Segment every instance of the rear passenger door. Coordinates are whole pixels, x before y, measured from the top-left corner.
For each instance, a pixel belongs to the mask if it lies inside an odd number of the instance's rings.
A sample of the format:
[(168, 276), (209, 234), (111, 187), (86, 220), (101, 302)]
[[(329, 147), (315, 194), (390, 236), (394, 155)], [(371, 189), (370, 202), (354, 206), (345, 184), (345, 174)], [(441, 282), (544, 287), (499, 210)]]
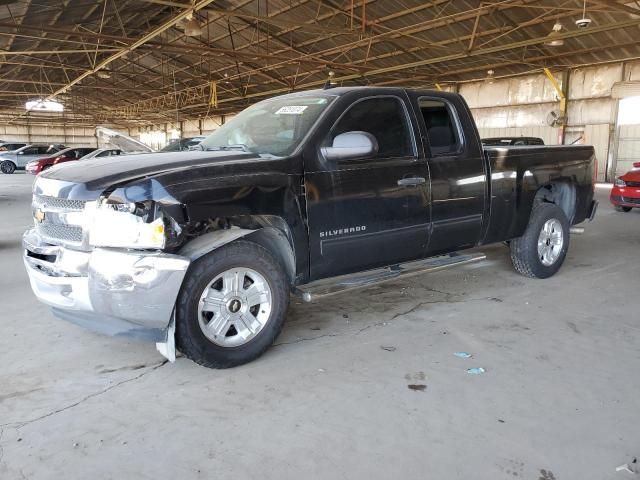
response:
[(337, 135), (354, 131), (364, 131), (374, 136), (378, 144), (378, 153), (371, 157), (330, 160), (324, 158), (319, 147), (313, 157), (305, 160), (305, 186), (309, 227), (311, 279), (340, 275), (423, 257), (428, 237), (429, 210), (428, 205), (429, 192), (428, 171), (424, 157), (420, 155), (421, 147), (416, 144), (418, 132), (405, 96), (381, 95), (352, 100), (348, 97), (339, 99), (334, 109), (343, 113), (336, 119), (328, 120), (319, 146), (330, 146)]
[(487, 181), (483, 155), (470, 112), (464, 103), (453, 96), (427, 96), (414, 92), (410, 94), (416, 111), (421, 113), (419, 121), (424, 140), (431, 178), (431, 201), (432, 229), (430, 241), (426, 251), (427, 257), (451, 251), (475, 246), (480, 238), (487, 191)]

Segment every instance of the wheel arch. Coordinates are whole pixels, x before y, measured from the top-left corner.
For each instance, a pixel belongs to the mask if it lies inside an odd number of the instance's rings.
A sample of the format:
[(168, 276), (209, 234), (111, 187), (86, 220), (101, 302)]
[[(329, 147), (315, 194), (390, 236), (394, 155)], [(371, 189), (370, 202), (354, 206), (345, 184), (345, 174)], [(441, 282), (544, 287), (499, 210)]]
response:
[(177, 253), (188, 258), (193, 262), (199, 258), (227, 244), (243, 239), (259, 244), (271, 252), (283, 267), (292, 286), (296, 280), (296, 259), (293, 240), (291, 233), (285, 220), (279, 217), (271, 216), (255, 216), (248, 226), (232, 226), (226, 229), (212, 231), (203, 234), (186, 243)]
[(533, 201), (532, 210), (539, 204), (545, 202), (555, 204), (562, 209), (569, 221), (570, 225), (572, 224), (576, 213), (577, 195), (576, 185), (568, 179), (557, 179), (549, 182), (539, 187), (534, 197)]

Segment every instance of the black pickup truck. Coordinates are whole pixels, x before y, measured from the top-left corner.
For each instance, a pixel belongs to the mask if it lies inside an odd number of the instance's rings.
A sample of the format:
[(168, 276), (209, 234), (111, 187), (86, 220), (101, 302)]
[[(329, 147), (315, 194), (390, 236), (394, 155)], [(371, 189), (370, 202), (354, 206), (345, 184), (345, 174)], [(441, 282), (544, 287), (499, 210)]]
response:
[(431, 91), (360, 87), (309, 91), (272, 98), (249, 107), (201, 142), (201, 151), (161, 153), (90, 160), (51, 168), (35, 180), (33, 203), (34, 228), (24, 234), (24, 259), (34, 293), (52, 307), (55, 315), (106, 333), (136, 335), (156, 341), (159, 351), (173, 361), (176, 347), (193, 360), (208, 367), (228, 367), (254, 360), (270, 346), (283, 327), (291, 292), (309, 300), (399, 277), (483, 259), (483, 254), (459, 252), (479, 245), (508, 241), (515, 270), (528, 277), (545, 278), (556, 273), (566, 257), (571, 225), (593, 218), (597, 205), (593, 200), (594, 149), (588, 146), (483, 147), (468, 107), (460, 95)]

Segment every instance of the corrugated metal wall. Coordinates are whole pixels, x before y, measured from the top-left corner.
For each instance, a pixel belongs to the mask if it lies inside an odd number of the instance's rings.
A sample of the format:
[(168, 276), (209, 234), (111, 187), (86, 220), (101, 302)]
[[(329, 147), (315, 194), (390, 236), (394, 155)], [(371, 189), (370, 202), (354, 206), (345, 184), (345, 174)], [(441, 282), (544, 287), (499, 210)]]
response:
[[(640, 137), (631, 126), (620, 127), (618, 144), (612, 140), (616, 129), (618, 106), (618, 99), (612, 98), (611, 90), (615, 83), (622, 81), (640, 80), (640, 61), (570, 69), (567, 89), (567, 123), (564, 143), (581, 143), (594, 145), (598, 164), (598, 180), (604, 181), (607, 173), (622, 172), (633, 160), (640, 161), (639, 145)], [(560, 129), (547, 126), (547, 117), (551, 111), (559, 112), (559, 99), (555, 90), (543, 72), (538, 74), (495, 80), (491, 83), (480, 81), (460, 85), (459, 91), (469, 103), (482, 137), (511, 136), (538, 136), (548, 144), (558, 144)], [(562, 84), (560, 72), (554, 72), (557, 82)], [(640, 113), (637, 120), (640, 125)]]
[(632, 168), (632, 163), (640, 161), (640, 125), (622, 125), (620, 128), (618, 142), (618, 156), (616, 168), (616, 175), (620, 175), (623, 174)]
[(96, 146), (95, 128), (86, 127), (37, 126), (29, 125), (4, 125), (0, 124), (0, 140), (30, 143), (44, 143), (51, 144), (58, 143), (70, 146)]

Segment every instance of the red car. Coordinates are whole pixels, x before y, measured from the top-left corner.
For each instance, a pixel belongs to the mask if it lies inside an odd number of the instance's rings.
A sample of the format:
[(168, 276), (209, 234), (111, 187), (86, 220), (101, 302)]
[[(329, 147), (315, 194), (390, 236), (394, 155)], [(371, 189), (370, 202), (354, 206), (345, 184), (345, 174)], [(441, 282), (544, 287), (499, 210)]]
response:
[(35, 160), (28, 163), (25, 168), (27, 172), (36, 175), (50, 167), (65, 162), (77, 160), (97, 149), (94, 147), (72, 147), (57, 152), (53, 155)]
[(634, 208), (640, 208), (640, 161), (633, 164), (633, 169), (625, 174), (615, 179), (614, 187), (611, 189), (610, 200), (617, 211), (622, 211), (627, 212)]

